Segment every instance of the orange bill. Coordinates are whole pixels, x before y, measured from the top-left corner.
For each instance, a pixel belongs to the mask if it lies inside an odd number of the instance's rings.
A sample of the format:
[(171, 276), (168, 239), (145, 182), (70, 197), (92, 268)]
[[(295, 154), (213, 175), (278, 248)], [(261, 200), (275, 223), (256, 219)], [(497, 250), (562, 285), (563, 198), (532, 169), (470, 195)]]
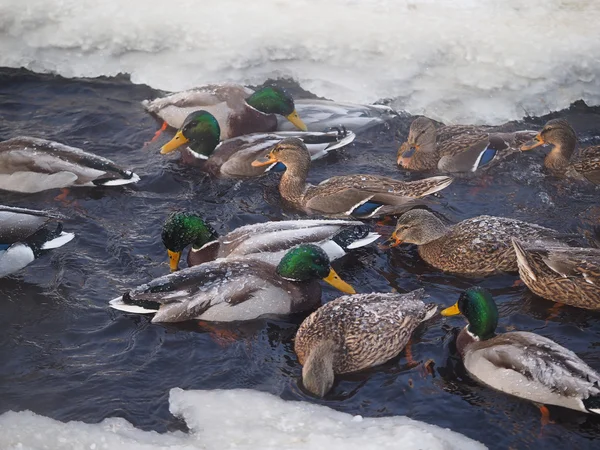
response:
[(523, 151), (531, 150), (535, 148), (546, 144), (540, 134), (537, 134), (534, 138), (534, 139), (528, 142), (527, 142), (520, 147), (520, 150)]
[(269, 165), (277, 163), (278, 161), (269, 153), (267, 156), (258, 158), (250, 164), (254, 167), (260, 167)]

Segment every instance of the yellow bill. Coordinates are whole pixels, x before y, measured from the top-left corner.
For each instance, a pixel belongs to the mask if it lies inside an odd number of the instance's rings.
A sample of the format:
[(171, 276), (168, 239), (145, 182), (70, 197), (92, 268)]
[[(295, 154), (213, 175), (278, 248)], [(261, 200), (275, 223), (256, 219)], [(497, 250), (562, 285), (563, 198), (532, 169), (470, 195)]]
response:
[(170, 268), (171, 272), (176, 272), (178, 269), (179, 263), (182, 253), (183, 252), (177, 252), (169, 250), (168, 251), (169, 260)]
[(460, 309), (459, 311), (458, 303), (456, 303), (456, 304), (441, 311), (441, 315), (446, 316), (452, 316), (461, 314)]
[(331, 268), (328, 277), (322, 279), (332, 286), (345, 293), (350, 294), (355, 294), (356, 292), (353, 287), (341, 279), (335, 271)]
[(520, 147), (520, 150), (523, 151), (531, 150), (535, 148), (545, 144), (545, 143), (543, 139), (540, 134), (537, 134), (534, 138), (534, 139), (524, 144)]
[(299, 129), (306, 132), (308, 130), (306, 125), (304, 123), (300, 118), (296, 110), (295, 109), (292, 113), (285, 117), (289, 120), (289, 121)]
[(181, 146), (189, 142), (189, 141), (183, 134), (180, 129), (173, 138), (173, 139), (161, 147), (160, 154), (167, 154), (177, 149)]

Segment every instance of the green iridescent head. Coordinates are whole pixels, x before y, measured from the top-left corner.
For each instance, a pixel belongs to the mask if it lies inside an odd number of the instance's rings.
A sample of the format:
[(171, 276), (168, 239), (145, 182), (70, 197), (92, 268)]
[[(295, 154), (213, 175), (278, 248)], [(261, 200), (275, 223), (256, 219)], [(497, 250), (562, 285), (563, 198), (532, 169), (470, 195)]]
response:
[(355, 293), (354, 289), (349, 285), (343, 281), (331, 267), (329, 258), (325, 252), (320, 247), (310, 244), (305, 244), (294, 247), (287, 252), (281, 260), (276, 269), (277, 273), (283, 278), (298, 282), (322, 279), (343, 292), (348, 293)]
[(246, 103), (257, 110), (266, 114), (276, 114), (284, 116), (298, 128), (303, 131), (307, 131), (307, 127), (299, 117), (295, 109), (294, 100), (288, 92), (280, 88), (272, 86), (267, 86), (258, 90), (246, 99)]
[(194, 249), (198, 249), (210, 242), (216, 240), (218, 236), (214, 229), (209, 225), (197, 214), (184, 212), (175, 212), (168, 217), (163, 226), (161, 237), (164, 244), (168, 251), (170, 261), (171, 271), (177, 271), (182, 250), (189, 245), (192, 245)]
[(161, 154), (166, 154), (171, 152), (186, 144), (194, 152), (201, 157), (209, 157), (220, 142), (220, 127), (218, 122), (214, 116), (208, 112), (203, 110), (199, 110), (191, 113), (187, 116), (183, 124), (176, 134), (175, 137), (161, 148)]
[(468, 327), (468, 331), (482, 340), (488, 339), (494, 336), (498, 321), (498, 310), (495, 302), (491, 294), (487, 289), (479, 287), (474, 287), (468, 289), (462, 293), (457, 303), (450, 307), (443, 310), (441, 314), (445, 316), (451, 316), (460, 314), (464, 315), (469, 323)]

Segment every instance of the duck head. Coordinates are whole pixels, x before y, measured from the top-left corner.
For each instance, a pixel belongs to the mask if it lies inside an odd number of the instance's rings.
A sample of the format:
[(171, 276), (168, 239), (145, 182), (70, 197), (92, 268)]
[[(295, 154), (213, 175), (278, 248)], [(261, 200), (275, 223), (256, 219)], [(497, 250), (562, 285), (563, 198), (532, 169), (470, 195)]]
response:
[(167, 154), (185, 145), (198, 158), (203, 159), (207, 159), (212, 153), (218, 145), (220, 140), (220, 127), (218, 122), (214, 116), (208, 112), (203, 110), (199, 110), (191, 113), (187, 116), (183, 124), (171, 141), (162, 146), (160, 154)]
[(554, 119), (547, 122), (541, 131), (530, 141), (521, 146), (521, 151), (527, 151), (543, 145), (552, 145), (554, 148), (548, 155), (545, 160), (545, 166), (552, 168), (561, 168), (567, 165), (575, 148), (577, 141), (576, 133), (567, 121), (563, 119)]
[(402, 144), (398, 152), (397, 159), (397, 164), (402, 167), (409, 168), (411, 159), (417, 151), (422, 152), (434, 152), (436, 147), (436, 129), (433, 121), (426, 117), (419, 117), (412, 122), (410, 128), (408, 137), (406, 142)]
[(276, 114), (284, 116), (295, 126), (302, 131), (307, 131), (307, 127), (301, 119), (295, 109), (294, 101), (291, 95), (284, 89), (272, 86), (268, 86), (260, 89), (246, 99), (246, 103), (260, 112), (267, 114)]
[(462, 314), (468, 321), (467, 331), (477, 340), (484, 340), (493, 337), (498, 323), (498, 310), (495, 302), (491, 294), (487, 289), (479, 287), (471, 287), (461, 294), (457, 303), (441, 312), (442, 316), (452, 316)]
[(311, 163), (310, 155), (306, 146), (303, 141), (297, 138), (286, 138), (273, 147), (266, 157), (259, 158), (252, 162), (252, 166), (257, 167), (265, 166), (280, 163), (284, 164), (288, 170), (291, 169), (300, 168), (308, 170)]
[(403, 243), (409, 243), (419, 245), (426, 244), (439, 238), (444, 235), (446, 231), (446, 227), (441, 220), (428, 210), (422, 209), (413, 209), (403, 214), (398, 220), (394, 231), (391, 236), (390, 241), (392, 241), (391, 247), (395, 247)]

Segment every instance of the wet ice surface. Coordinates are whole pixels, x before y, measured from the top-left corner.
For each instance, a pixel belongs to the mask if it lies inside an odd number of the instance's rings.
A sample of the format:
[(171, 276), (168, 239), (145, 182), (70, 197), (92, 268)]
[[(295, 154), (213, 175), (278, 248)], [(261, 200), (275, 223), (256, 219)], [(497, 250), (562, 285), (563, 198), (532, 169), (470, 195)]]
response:
[[(151, 316), (128, 315), (108, 308), (106, 301), (168, 272), (168, 259), (160, 238), (162, 222), (174, 209), (198, 210), (222, 235), (242, 225), (273, 220), (306, 218), (282, 208), (277, 188), (278, 173), (251, 181), (211, 180), (195, 169), (179, 166), (177, 158), (160, 156), (158, 148), (174, 134), (168, 132), (152, 145), (144, 147), (160, 124), (145, 113), (138, 102), (157, 95), (152, 89), (120, 79), (68, 80), (14, 71), (0, 71), (0, 140), (26, 134), (51, 139), (105, 156), (142, 176), (138, 184), (121, 187), (71, 190), (65, 203), (54, 200), (59, 190), (32, 195), (2, 194), (2, 203), (40, 209), (52, 209), (67, 216), (63, 230), (77, 234), (73, 241), (30, 265), (18, 275), (0, 280), (2, 299), (0, 359), (0, 412), (29, 410), (56, 420), (96, 423), (110, 417), (122, 417), (141, 430), (163, 432), (185, 429), (169, 412), (168, 391), (175, 387), (198, 390), (245, 388), (270, 393), (285, 399), (322, 404), (342, 412), (367, 417), (404, 416), (454, 430), (491, 447), (538, 448), (591, 447), (600, 436), (599, 418), (551, 407), (553, 424), (539, 436), (539, 412), (535, 406), (480, 386), (468, 378), (453, 353), (454, 331), (463, 325), (462, 319), (435, 317), (419, 327), (413, 337), (412, 354), (417, 361), (434, 360), (434, 377), (422, 378), (417, 369), (409, 367), (403, 354), (379, 368), (337, 378), (331, 394), (319, 401), (305, 394), (298, 385), (301, 369), (293, 352), (293, 336), (304, 315), (223, 326), (206, 326), (193, 322), (174, 325), (150, 324)], [(384, 251), (370, 245), (334, 263), (335, 271), (360, 292), (408, 292), (423, 286), (431, 301), (445, 307), (455, 303), (461, 291), (477, 283), (493, 290), (501, 314), (500, 331), (513, 329), (537, 332), (574, 351), (592, 367), (599, 371), (600, 316), (596, 313), (565, 307), (546, 323), (552, 303), (534, 297), (522, 286), (513, 286), (517, 276), (507, 275), (475, 280), (443, 274), (423, 264), (412, 245)], [(492, 172), (487, 187), (476, 180), (457, 180), (441, 193), (435, 209), (454, 222), (481, 214), (502, 215), (565, 231), (591, 234), (599, 222), (598, 188), (546, 177), (540, 167), (545, 151), (517, 154)], [(422, 177), (396, 169), (397, 133), (405, 139), (410, 120), (400, 118), (388, 127), (381, 126), (359, 135), (353, 144), (315, 163), (308, 179), (313, 183), (332, 176), (353, 173), (372, 173), (408, 180)], [(600, 143), (600, 112), (580, 105), (564, 113), (587, 144)], [(325, 302), (341, 294), (322, 282)], [(521, 128), (538, 128), (548, 119), (534, 117)], [(539, 201), (542, 194), (552, 202)]]

